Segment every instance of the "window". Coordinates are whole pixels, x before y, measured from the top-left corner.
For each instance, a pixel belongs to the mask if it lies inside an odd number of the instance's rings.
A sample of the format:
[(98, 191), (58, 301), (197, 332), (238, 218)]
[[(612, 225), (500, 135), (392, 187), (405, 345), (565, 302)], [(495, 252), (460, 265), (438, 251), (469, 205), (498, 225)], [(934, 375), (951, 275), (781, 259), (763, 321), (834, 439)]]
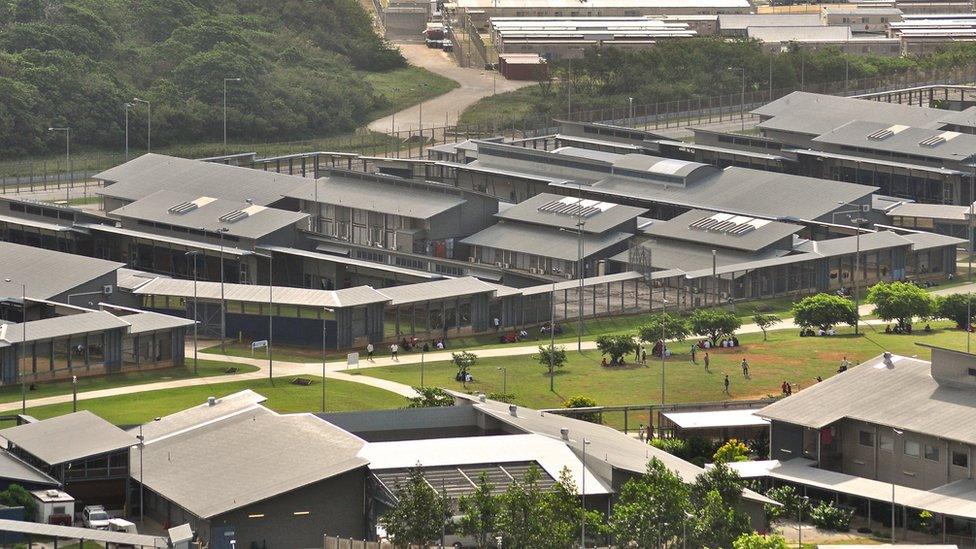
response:
[(874, 437), (872, 432), (868, 431), (861, 430), (859, 433), (859, 444), (863, 446), (874, 447)]
[(968, 468), (969, 456), (968, 452), (964, 451), (957, 451), (953, 450), (951, 454), (951, 461), (952, 465), (959, 467)]
[(891, 436), (881, 435), (879, 437), (879, 449), (890, 452), (894, 450), (894, 440)]
[(976, 368), (969, 368), (968, 371), (968, 375), (972, 376), (976, 376)]
[(916, 458), (920, 456), (920, 446), (918, 442), (910, 441), (906, 441), (904, 448), (904, 454), (911, 457), (916, 457)]
[(931, 461), (940, 462), (940, 449), (927, 443), (924, 447), (924, 458)]

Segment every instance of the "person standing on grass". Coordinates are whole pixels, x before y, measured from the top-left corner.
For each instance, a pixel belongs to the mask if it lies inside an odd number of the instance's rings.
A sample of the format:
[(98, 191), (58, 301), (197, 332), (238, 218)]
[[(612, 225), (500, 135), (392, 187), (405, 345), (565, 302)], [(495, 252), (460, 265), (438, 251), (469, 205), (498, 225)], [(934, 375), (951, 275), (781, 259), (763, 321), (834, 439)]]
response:
[(710, 361), (709, 353), (706, 351), (703, 356), (703, 358), (704, 368), (706, 372), (709, 371)]
[(844, 356), (844, 357), (837, 372), (840, 373), (847, 371), (851, 364), (848, 360), (846, 356)]
[(635, 363), (640, 363), (641, 361), (641, 352), (643, 348), (643, 346), (642, 345), (638, 345), (635, 352)]
[(373, 361), (374, 346), (372, 343), (368, 343), (366, 347), (367, 358), (369, 361)]
[(394, 343), (390, 345), (391, 358), (394, 360), (398, 360), (398, 355), (399, 347), (397, 343)]
[(641, 351), (641, 361), (642, 365), (646, 366), (647, 365), (646, 356), (646, 348), (642, 348)]
[(749, 365), (746, 359), (744, 357), (741, 362), (741, 366), (744, 378), (748, 379), (749, 377)]
[(697, 364), (696, 356), (697, 346), (698, 345), (692, 344), (690, 348), (691, 359), (694, 364)]
[(724, 393), (729, 396), (731, 396), (730, 393), (730, 379), (727, 373), (724, 377)]

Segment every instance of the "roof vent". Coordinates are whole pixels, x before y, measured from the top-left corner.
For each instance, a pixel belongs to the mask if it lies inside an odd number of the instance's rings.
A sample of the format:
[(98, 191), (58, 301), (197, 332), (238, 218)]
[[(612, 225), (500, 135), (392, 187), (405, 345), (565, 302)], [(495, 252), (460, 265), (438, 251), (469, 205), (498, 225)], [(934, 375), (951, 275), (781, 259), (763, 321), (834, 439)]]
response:
[(921, 146), (933, 148), (947, 141), (946, 138), (941, 135), (935, 135), (919, 141), (919, 145)]
[(876, 131), (868, 135), (868, 139), (875, 140), (884, 140), (894, 135), (895, 133), (892, 129), (888, 128), (884, 128)]
[(198, 208), (198, 204), (188, 201), (181, 203), (169, 208), (168, 212), (172, 214), (182, 215), (190, 212)]
[(212, 396), (211, 396), (207, 398), (207, 402), (208, 406), (214, 406), (216, 403), (216, 398)]
[(567, 197), (561, 199), (549, 202), (538, 207), (536, 211), (567, 216), (588, 218), (606, 209), (600, 207), (602, 203)]
[(225, 214), (220, 217), (218, 221), (229, 223), (234, 223), (242, 220), (248, 218), (250, 214), (243, 210), (235, 210)]
[(50, 489), (46, 491), (46, 495), (49, 497), (58, 497), (60, 493), (59, 490), (54, 489)]
[(560, 434), (562, 439), (566, 441), (569, 441), (569, 429), (564, 427), (560, 429)]
[(510, 415), (514, 417), (518, 417), (517, 414), (517, 405), (512, 404), (514, 405), (509, 405), (509, 411)]

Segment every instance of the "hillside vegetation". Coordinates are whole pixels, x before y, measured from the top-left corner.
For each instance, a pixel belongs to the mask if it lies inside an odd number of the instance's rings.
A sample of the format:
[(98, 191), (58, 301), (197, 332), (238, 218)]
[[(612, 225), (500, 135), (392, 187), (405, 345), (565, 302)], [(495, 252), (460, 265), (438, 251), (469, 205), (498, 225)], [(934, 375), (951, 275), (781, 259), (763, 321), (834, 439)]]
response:
[[(220, 139), (222, 124), (221, 102), (225, 78), (242, 78), (241, 82), (228, 82), (228, 117), (232, 139), (240, 141), (276, 141), (340, 133), (360, 126), (369, 116), (391, 107), (388, 98), (374, 89), (368, 76), (404, 67), (402, 56), (374, 33), (369, 16), (357, 0), (0, 0), (0, 156), (61, 151), (64, 135), (46, 131), (49, 126), (71, 126), (73, 144), (119, 149), (123, 138), (124, 103), (138, 97), (152, 101), (152, 146)], [(133, 147), (145, 147), (145, 105), (137, 104), (130, 113), (130, 142)]]

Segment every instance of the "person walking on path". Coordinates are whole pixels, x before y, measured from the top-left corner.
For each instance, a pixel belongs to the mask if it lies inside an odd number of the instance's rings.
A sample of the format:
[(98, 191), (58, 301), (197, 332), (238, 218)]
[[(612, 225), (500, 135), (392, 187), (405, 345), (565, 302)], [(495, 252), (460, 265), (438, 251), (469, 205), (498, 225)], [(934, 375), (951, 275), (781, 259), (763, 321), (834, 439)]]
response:
[(724, 378), (724, 392), (726, 395), (731, 396), (730, 393), (730, 379), (727, 373)]
[(704, 368), (706, 372), (709, 371), (710, 361), (709, 353), (705, 352), (703, 356), (703, 358)]
[(749, 377), (749, 365), (746, 359), (744, 357), (741, 362), (741, 366), (744, 378), (748, 379)]
[(697, 350), (697, 345), (693, 344), (692, 344), (690, 348), (691, 359), (694, 364), (697, 364), (696, 354)]
[(372, 343), (368, 343), (366, 347), (367, 359), (372, 362), (373, 360), (374, 346)]
[(394, 343), (390, 345), (391, 358), (398, 361), (398, 353), (399, 347), (397, 343)]

